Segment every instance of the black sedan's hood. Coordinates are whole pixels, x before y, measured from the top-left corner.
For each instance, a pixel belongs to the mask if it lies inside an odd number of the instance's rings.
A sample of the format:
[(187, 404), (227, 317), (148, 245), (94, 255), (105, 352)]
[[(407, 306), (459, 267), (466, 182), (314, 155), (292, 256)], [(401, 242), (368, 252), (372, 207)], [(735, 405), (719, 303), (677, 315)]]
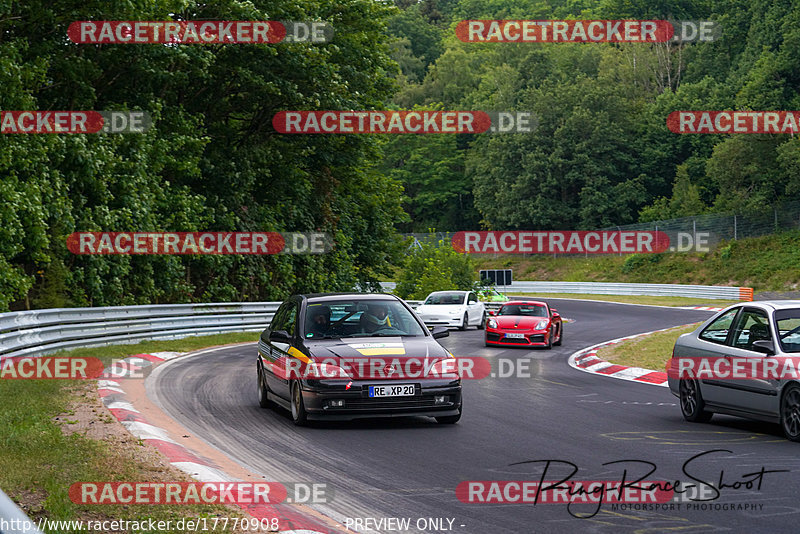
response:
[[(438, 361), (450, 358), (450, 354), (431, 337), (355, 337), (312, 341), (306, 340), (306, 346), (314, 362), (333, 364), (346, 369), (354, 379), (403, 377), (404, 371), (409, 375), (417, 375), (418, 371), (428, 368)], [(389, 370), (390, 377), (386, 375), (385, 369)]]

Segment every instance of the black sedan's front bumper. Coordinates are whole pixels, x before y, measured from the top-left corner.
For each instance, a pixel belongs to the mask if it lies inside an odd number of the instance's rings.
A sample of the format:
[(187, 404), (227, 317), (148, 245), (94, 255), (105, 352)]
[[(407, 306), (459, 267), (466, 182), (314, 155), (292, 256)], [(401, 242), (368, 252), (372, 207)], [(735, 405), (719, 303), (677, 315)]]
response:
[[(301, 387), (304, 404), (309, 420), (350, 420), (362, 418), (421, 416), (439, 417), (457, 415), (461, 405), (461, 385), (459, 380), (404, 380), (368, 380), (360, 381), (334, 380), (302, 380)], [(369, 397), (369, 385), (397, 385), (399, 384), (414, 384), (415, 394), (411, 396), (383, 397)], [(446, 402), (437, 404), (436, 397), (446, 396)], [(331, 401), (344, 401), (344, 407), (334, 406)], [(346, 388), (349, 381), (350, 387)]]

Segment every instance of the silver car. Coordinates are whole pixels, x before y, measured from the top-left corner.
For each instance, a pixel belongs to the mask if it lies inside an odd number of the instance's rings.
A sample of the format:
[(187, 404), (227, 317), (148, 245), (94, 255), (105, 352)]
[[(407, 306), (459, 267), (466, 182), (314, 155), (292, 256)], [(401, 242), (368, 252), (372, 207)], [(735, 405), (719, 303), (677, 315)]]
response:
[(800, 301), (764, 301), (738, 304), (725, 309), (704, 323), (693, 332), (680, 336), (674, 346), (673, 357), (668, 366), (668, 384), (673, 394), (679, 397), (684, 419), (694, 422), (707, 422), (716, 413), (780, 423), (787, 438), (793, 441), (800, 441), (800, 371), (792, 373), (800, 359)]

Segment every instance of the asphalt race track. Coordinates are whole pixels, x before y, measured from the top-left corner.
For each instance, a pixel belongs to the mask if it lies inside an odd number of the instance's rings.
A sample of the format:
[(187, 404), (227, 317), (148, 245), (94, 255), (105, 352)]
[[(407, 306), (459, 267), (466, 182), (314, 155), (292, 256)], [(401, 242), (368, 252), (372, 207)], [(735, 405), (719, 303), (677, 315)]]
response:
[[(716, 415), (710, 424), (687, 424), (668, 389), (582, 373), (567, 366), (568, 356), (581, 348), (622, 336), (704, 320), (710, 312), (551, 299), (562, 315), (574, 321), (565, 325), (564, 345), (550, 350), (484, 348), (482, 330), (455, 331), (440, 341), (456, 355), (530, 361), (530, 377), (493, 377), (464, 382), (465, 411), (457, 425), (439, 425), (427, 418), (324, 423), (308, 428), (295, 428), (286, 412), (258, 408), (256, 388), (256, 345), (230, 347), (164, 364), (147, 382), (148, 393), (169, 415), (244, 466), (272, 480), (325, 483), (335, 491), (331, 504), (314, 507), (346, 525), (356, 518), (410, 518), (413, 532), (419, 519), (444, 518), (443, 526), (423, 531), (486, 534), (533, 532), (796, 532), (800, 516), (800, 480), (791, 472), (763, 473), (760, 492), (756, 475), (761, 469), (800, 471), (800, 445), (784, 440), (779, 426)], [(539, 481), (546, 464), (534, 460), (552, 460), (545, 481), (566, 477), (572, 469), (555, 461), (571, 462), (579, 468), (572, 480), (619, 480), (627, 467), (629, 482), (651, 470), (643, 461), (652, 462), (657, 468), (646, 480), (690, 481), (689, 473), (699, 481), (728, 484), (717, 499), (656, 510), (612, 509), (612, 505), (580, 504), (490, 504), (461, 503), (454, 493), (460, 481), (521, 480)], [(731, 451), (710, 453), (688, 463), (684, 474), (683, 464), (696, 455), (716, 449)], [(602, 466), (621, 459), (641, 461)]]

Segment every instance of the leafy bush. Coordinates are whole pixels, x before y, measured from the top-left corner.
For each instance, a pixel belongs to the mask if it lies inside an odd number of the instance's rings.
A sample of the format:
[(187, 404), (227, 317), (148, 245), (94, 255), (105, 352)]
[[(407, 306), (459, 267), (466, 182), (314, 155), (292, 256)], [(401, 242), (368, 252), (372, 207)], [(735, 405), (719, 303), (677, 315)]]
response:
[(430, 292), (445, 290), (473, 290), (473, 281), (475, 269), (472, 259), (469, 255), (456, 252), (448, 242), (441, 240), (436, 244), (426, 243), (415, 249), (407, 255), (403, 264), (395, 291), (402, 299), (423, 300)]

